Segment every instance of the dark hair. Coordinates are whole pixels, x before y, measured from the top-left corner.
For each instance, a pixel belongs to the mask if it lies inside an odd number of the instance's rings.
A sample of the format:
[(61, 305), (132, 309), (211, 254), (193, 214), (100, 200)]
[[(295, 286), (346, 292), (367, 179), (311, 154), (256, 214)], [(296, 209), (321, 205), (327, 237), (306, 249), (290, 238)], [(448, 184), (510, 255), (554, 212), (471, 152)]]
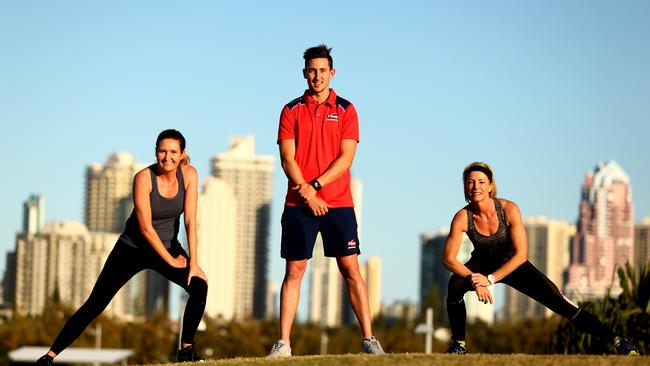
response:
[[(156, 149), (157, 149), (161, 141), (165, 139), (173, 139), (178, 141), (181, 149), (181, 153), (185, 151), (186, 141), (183, 135), (178, 131), (174, 129), (167, 129), (159, 133), (156, 142)], [(189, 155), (185, 154), (187, 155), (181, 160), (181, 164), (189, 164), (190, 160)]]
[(333, 67), (333, 60), (330, 54), (332, 48), (324, 44), (319, 45), (314, 47), (309, 48), (304, 52), (303, 57), (305, 61), (305, 68), (307, 68), (308, 64), (311, 59), (320, 58), (327, 58), (328, 60), (330, 69), (334, 68)]

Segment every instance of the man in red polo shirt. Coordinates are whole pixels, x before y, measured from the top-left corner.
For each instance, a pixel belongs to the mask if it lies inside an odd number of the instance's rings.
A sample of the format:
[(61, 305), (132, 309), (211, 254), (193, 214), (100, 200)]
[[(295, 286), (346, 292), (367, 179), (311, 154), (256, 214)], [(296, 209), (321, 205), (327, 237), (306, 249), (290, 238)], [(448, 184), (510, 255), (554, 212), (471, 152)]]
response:
[(301, 282), (318, 233), (322, 236), (325, 256), (335, 257), (348, 289), (349, 298), (363, 332), (362, 351), (371, 354), (384, 354), (382, 347), (372, 334), (368, 297), (365, 283), (359, 271), (357, 258), (360, 253), (357, 226), (350, 186), (350, 171), (359, 138), (358, 118), (354, 106), (348, 101), (336, 95), (335, 91), (329, 88), (329, 83), (335, 72), (329, 47), (322, 45), (307, 49), (304, 53), (305, 67), (303, 71), (308, 87), (304, 94), (285, 105), (281, 113), (278, 140), (283, 170), (289, 179), (285, 207), (281, 220), (282, 228), (281, 255), (286, 261), (285, 275), (282, 286), (280, 315), (281, 337), (272, 347), (268, 357), (291, 356), (290, 335), (299, 300)]

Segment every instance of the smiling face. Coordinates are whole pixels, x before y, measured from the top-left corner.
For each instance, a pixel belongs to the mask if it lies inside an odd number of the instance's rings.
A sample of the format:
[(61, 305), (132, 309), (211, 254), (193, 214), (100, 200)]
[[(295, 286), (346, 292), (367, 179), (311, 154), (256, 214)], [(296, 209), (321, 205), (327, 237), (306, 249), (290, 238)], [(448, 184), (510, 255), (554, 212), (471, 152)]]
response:
[(176, 139), (170, 138), (161, 139), (156, 148), (156, 156), (157, 166), (160, 172), (173, 172), (178, 168), (184, 155), (184, 151), (181, 150), (180, 142)]
[(307, 81), (309, 90), (312, 94), (319, 95), (329, 90), (329, 84), (335, 73), (335, 69), (330, 68), (329, 62), (327, 58), (314, 58), (309, 60), (306, 67), (303, 71), (303, 75)]
[(486, 174), (480, 171), (473, 171), (469, 173), (466, 179), (464, 187), (465, 191), (465, 196), (468, 201), (472, 203), (477, 203), (482, 201), (486, 199), (492, 198), (493, 185), (490, 180)]

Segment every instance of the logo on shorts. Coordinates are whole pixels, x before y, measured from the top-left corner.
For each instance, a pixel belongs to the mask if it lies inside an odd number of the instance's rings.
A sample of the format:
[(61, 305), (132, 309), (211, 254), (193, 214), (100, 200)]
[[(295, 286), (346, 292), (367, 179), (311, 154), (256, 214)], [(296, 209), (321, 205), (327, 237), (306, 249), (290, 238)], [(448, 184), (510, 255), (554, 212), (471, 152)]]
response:
[(357, 247), (357, 244), (355, 240), (353, 239), (347, 243), (347, 245), (348, 249), (352, 249)]
[(331, 113), (333, 114), (329, 114), (326, 116), (326, 120), (331, 120), (338, 121), (338, 114), (336, 113)]

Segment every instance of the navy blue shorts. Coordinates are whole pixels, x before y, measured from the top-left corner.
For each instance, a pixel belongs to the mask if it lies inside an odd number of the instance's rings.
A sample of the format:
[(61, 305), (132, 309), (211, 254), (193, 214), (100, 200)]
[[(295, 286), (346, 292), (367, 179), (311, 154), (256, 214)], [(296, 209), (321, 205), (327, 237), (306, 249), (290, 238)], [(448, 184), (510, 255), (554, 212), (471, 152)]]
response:
[(286, 259), (295, 260), (307, 259), (311, 258), (317, 235), (319, 231), (322, 237), (325, 257), (341, 257), (360, 253), (356, 219), (354, 208), (350, 207), (336, 208), (330, 208), (324, 216), (314, 216), (309, 207), (285, 206), (281, 221), (282, 230), (281, 247), (281, 257)]

